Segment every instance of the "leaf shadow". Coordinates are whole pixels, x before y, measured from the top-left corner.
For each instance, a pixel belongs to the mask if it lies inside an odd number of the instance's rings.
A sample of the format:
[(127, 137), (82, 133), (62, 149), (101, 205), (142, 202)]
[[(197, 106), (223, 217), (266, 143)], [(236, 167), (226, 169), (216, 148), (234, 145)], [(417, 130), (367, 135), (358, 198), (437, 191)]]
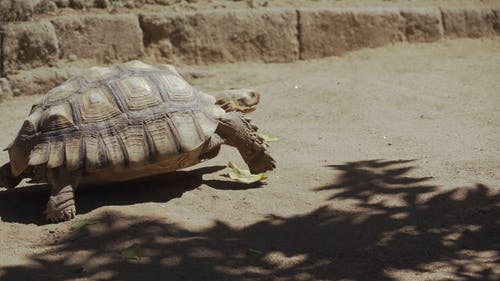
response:
[[(437, 186), (429, 184), (430, 178), (407, 176), (415, 168), (415, 161), (399, 161), (369, 160), (330, 166), (334, 170), (340, 171), (340, 175), (332, 180), (332, 184), (313, 189), (333, 195), (324, 204), (302, 214), (286, 216), (270, 214), (258, 222), (242, 227), (233, 227), (225, 222), (215, 221), (209, 227), (195, 230), (159, 219), (108, 212), (96, 218), (100, 223), (86, 227), (65, 237), (61, 241), (48, 243), (52, 248), (40, 254), (32, 254), (29, 264), (5, 267), (0, 275), (3, 280), (253, 280), (374, 280), (391, 281), (400, 280), (399, 272), (403, 272), (408, 280), (499, 280), (498, 263), (500, 258), (500, 196), (497, 190), (480, 183), (471, 186), (441, 189)], [(140, 245), (142, 252), (140, 261), (123, 259), (118, 253), (135, 242)], [(350, 208), (339, 208), (347, 202), (352, 204)]]

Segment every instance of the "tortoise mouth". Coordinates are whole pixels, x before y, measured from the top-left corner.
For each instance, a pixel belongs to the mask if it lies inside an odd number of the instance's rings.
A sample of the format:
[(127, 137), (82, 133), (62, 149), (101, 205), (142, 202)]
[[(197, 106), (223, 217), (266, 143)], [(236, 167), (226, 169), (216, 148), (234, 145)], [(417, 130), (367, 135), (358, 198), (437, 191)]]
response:
[(257, 108), (257, 104), (249, 106), (248, 107), (247, 105), (243, 111), (243, 113), (250, 113), (256, 110)]
[(255, 111), (257, 108), (258, 103), (249, 104), (248, 103), (239, 101), (240, 102), (230, 101), (220, 100), (216, 103), (223, 109), (227, 112), (234, 111), (245, 113), (249, 113)]
[(238, 111), (245, 113), (254, 112), (252, 111), (256, 110), (257, 106), (259, 103), (259, 97), (254, 95), (252, 91), (252, 96), (246, 97), (246, 96), (235, 100), (235, 106), (237, 107)]

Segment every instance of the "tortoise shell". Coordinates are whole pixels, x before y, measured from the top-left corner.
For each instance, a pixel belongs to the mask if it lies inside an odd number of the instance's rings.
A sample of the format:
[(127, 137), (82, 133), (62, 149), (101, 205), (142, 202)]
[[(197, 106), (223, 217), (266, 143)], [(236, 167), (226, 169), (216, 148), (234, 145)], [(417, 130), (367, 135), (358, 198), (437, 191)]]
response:
[[(199, 147), (211, 137), (218, 124), (217, 119), (225, 112), (215, 104), (215, 99), (191, 87), (177, 72), (172, 66), (166, 65), (151, 66), (136, 60), (112, 67), (93, 67), (83, 72), (81, 76), (74, 77), (48, 92), (38, 103), (34, 104), (29, 115), (24, 122), (15, 140), (8, 148), (13, 174), (17, 176), (29, 166), (45, 165), (48, 169), (60, 167), (73, 171), (82, 169), (90, 173), (105, 168), (129, 168), (173, 158), (181, 154), (189, 153)], [(179, 163), (179, 167), (172, 168), (182, 168), (183, 164)]]

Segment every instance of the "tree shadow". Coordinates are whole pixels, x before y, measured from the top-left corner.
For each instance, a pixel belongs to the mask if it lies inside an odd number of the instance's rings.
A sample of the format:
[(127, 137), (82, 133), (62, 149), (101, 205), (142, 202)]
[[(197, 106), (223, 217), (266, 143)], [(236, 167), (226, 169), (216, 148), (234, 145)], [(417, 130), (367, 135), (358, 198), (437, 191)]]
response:
[[(76, 193), (77, 214), (84, 214), (103, 206), (120, 206), (151, 202), (167, 202), (172, 199), (181, 197), (183, 193), (195, 189), (201, 185), (205, 184), (215, 189), (228, 190), (247, 189), (260, 187), (263, 183), (243, 184), (231, 181), (215, 180), (203, 180), (203, 175), (217, 172), (225, 168), (225, 166), (209, 166), (186, 171), (176, 171), (171, 173), (120, 183), (115, 183), (106, 185), (80, 186)], [(7, 190), (0, 193), (0, 217), (4, 222), (31, 223), (42, 225), (48, 223), (42, 214), (50, 193), (50, 187), (45, 184), (31, 186)]]
[[(4, 268), (0, 273), (1, 280), (261, 280), (399, 280), (397, 272), (406, 272), (405, 280), (498, 280), (500, 255), (500, 202), (498, 192), (482, 184), (443, 191), (437, 187), (426, 183), (431, 178), (407, 176), (407, 172), (415, 168), (412, 161), (392, 161), (370, 160), (330, 166), (341, 173), (332, 185), (315, 188), (316, 191), (333, 193), (327, 203), (309, 213), (288, 217), (270, 215), (264, 220), (242, 228), (235, 228), (219, 221), (206, 229), (195, 231), (160, 220), (109, 212), (96, 219), (100, 222), (73, 232), (46, 252), (32, 255), (30, 264)], [(120, 251), (133, 244), (140, 246), (140, 260), (132, 260), (122, 257)], [(337, 205), (351, 203), (350, 208), (338, 209)]]

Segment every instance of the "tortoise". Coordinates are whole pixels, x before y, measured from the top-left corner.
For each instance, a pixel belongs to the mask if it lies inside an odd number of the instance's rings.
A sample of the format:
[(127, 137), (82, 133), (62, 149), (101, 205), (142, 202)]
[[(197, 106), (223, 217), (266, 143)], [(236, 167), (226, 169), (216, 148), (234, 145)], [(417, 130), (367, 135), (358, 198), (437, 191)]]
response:
[(257, 132), (257, 128), (245, 114), (254, 110), (259, 100), (259, 93), (246, 89), (235, 89), (223, 92), (216, 97), (204, 93), (189, 85), (172, 65), (151, 65), (138, 61), (131, 61), (123, 64), (109, 67), (92, 67), (51, 90), (32, 106), (31, 110), (14, 141), (7, 148), (11, 160), (0, 168), (0, 186), (14, 188), (24, 177), (36, 182), (44, 182), (50, 185), (50, 195), (45, 211), (46, 219), (55, 222), (73, 219), (76, 214), (74, 195), (76, 188), (81, 184), (97, 184), (123, 181), (165, 173), (188, 167), (218, 155), (222, 143), (236, 147), (253, 174), (275, 169), (275, 160), (267, 153), (267, 146)]

